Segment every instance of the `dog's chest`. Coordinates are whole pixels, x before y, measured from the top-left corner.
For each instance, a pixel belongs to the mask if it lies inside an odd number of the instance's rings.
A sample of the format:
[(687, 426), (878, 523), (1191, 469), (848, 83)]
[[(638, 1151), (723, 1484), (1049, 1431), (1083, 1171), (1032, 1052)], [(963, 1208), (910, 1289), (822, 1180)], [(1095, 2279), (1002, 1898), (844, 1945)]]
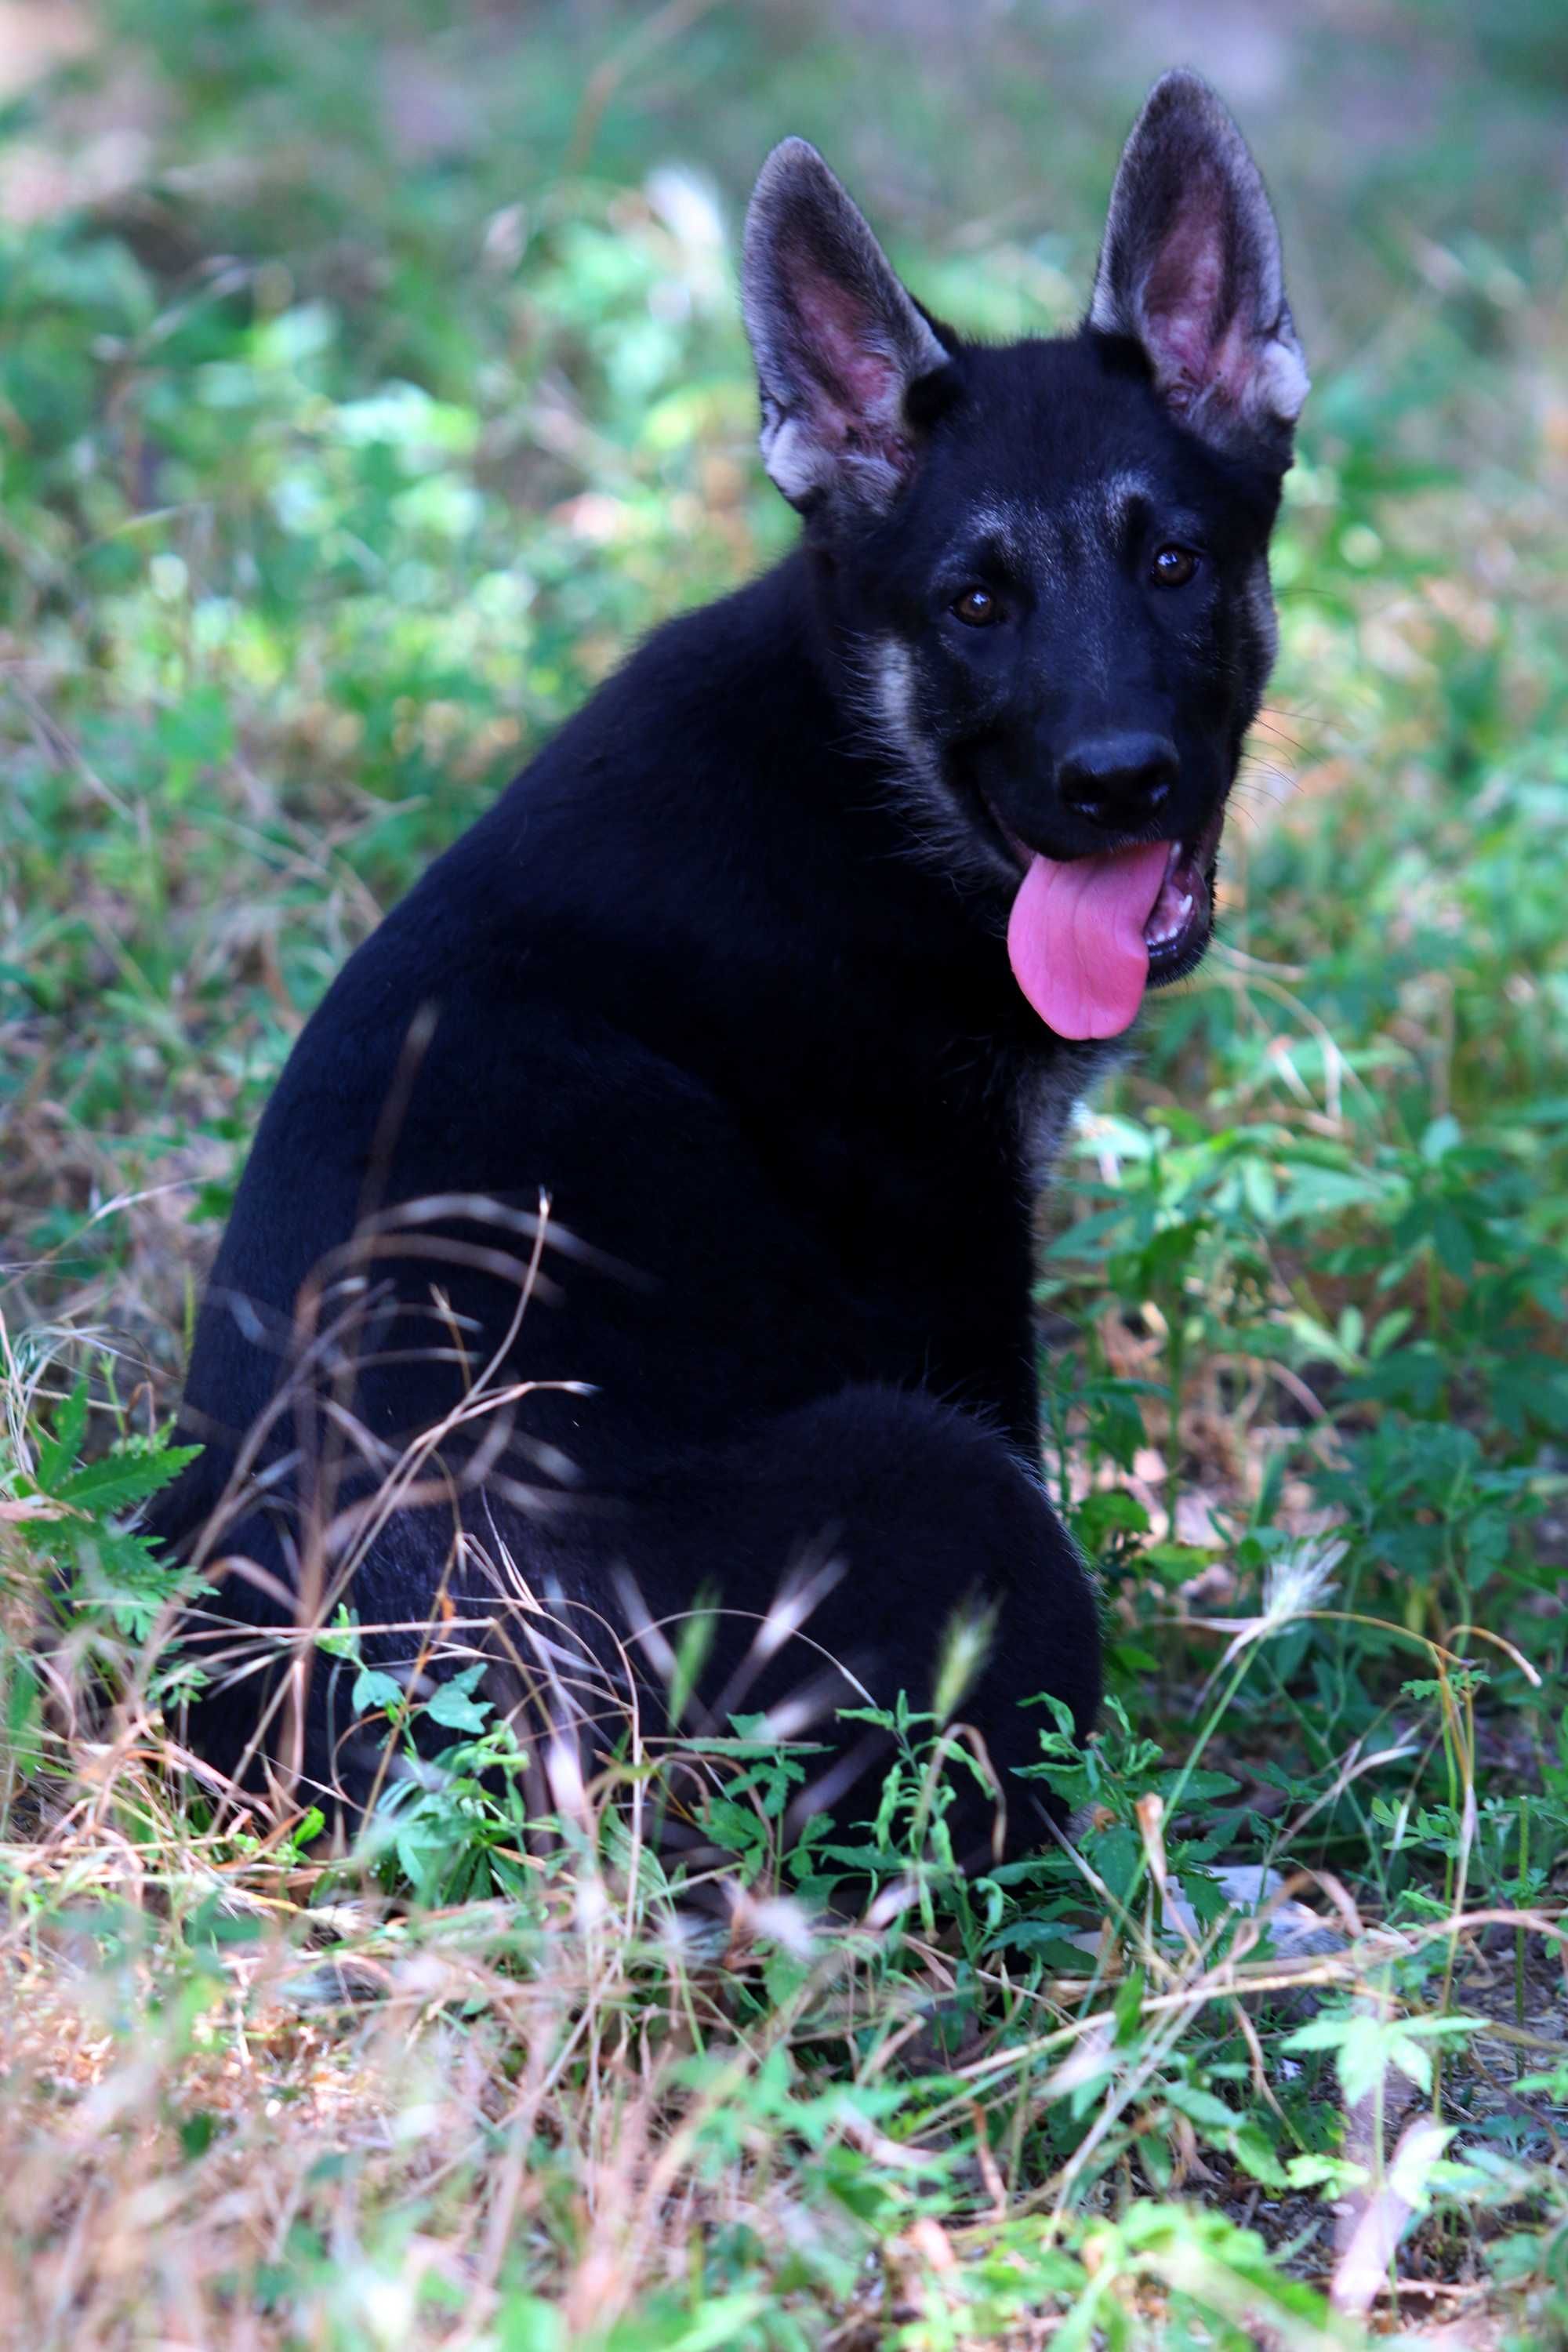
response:
[(1031, 1194), (1040, 1192), (1051, 1174), (1079, 1103), (1116, 1057), (1113, 1046), (1096, 1042), (1060, 1045), (1055, 1052), (1019, 1064), (1013, 1076), (1012, 1086), (1015, 1129), (1023, 1184)]

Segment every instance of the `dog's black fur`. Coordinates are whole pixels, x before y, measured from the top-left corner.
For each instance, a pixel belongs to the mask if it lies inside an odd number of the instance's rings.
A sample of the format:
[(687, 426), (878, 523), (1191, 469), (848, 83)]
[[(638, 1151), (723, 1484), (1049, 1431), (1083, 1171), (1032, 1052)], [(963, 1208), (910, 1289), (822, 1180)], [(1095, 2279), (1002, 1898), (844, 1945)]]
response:
[[(1099, 1699), (1098, 1629), (1089, 1582), (1039, 1488), (1030, 1204), (1041, 1162), (1106, 1048), (1054, 1035), (1014, 982), (1003, 934), (1030, 851), (1067, 860), (1132, 839), (1183, 842), (1185, 915), (1153, 965), (1169, 978), (1203, 951), (1220, 813), (1273, 651), (1266, 550), (1304, 383), (1266, 194), (1230, 118), (1201, 83), (1178, 74), (1155, 89), (1120, 173), (1089, 320), (1068, 338), (982, 349), (934, 322), (900, 288), (861, 218), (811, 148), (792, 141), (769, 159), (748, 221), (745, 289), (771, 473), (805, 517), (802, 548), (765, 578), (658, 631), (354, 954), (301, 1036), (264, 1118), (200, 1319), (183, 1419), (208, 1444), (157, 1522), (187, 1552), (227, 1489), (223, 1607), (251, 1623), (323, 1620), (349, 1559), (359, 1619), (411, 1629), (367, 1641), (369, 1655), (408, 1662), (438, 1594), (491, 1595), (513, 1580), (590, 1625), (673, 1620), (709, 1587), (735, 1612), (766, 1612), (794, 1561), (817, 1561), (806, 1638), (855, 1670), (876, 1698), (926, 1696), (942, 1630), (967, 1601), (991, 1613), (989, 1662), (966, 1706), (1003, 1772), (1034, 1749), (1037, 1722), (1015, 1702), (1048, 1691), (1087, 1728)], [(454, 1492), (414, 1495), (384, 1523), (300, 1534), (303, 1493), (336, 1447), (335, 1507), (352, 1509), (414, 1433), (442, 1421), (490, 1359), (497, 1381), (591, 1383), (519, 1395), (439, 1449)], [(304, 1784), (364, 1792), (374, 1766), (338, 1670), (317, 1654), (291, 1728)], [(194, 1742), (226, 1769), (244, 1759), (268, 1679), (217, 1674), (191, 1716)], [(516, 1317), (541, 1192), (553, 1203), (534, 1292)], [(754, 1630), (738, 1616), (708, 1675), (716, 1688)]]

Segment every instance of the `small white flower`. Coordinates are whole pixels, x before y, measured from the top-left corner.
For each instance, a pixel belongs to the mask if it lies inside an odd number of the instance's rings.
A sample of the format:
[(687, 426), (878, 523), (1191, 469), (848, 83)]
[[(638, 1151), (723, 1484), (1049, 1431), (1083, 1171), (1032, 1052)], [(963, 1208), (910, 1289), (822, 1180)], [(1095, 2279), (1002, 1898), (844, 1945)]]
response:
[(1273, 1629), (1313, 1610), (1330, 1595), (1334, 1573), (1349, 1548), (1343, 1540), (1310, 1537), (1298, 1540), (1268, 1564), (1264, 1580), (1262, 1622), (1258, 1630)]
[(749, 1937), (766, 1938), (777, 1943), (793, 1957), (804, 1960), (812, 1959), (816, 1946), (809, 1917), (799, 1903), (787, 1896), (753, 1897), (737, 1884), (731, 1892), (735, 1922)]

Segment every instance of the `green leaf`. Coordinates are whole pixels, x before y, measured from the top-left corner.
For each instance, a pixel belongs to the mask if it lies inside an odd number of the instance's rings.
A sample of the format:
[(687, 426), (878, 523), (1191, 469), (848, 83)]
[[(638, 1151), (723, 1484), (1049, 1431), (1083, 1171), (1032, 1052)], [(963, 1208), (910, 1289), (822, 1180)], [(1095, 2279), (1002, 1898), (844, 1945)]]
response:
[(495, 2325), (500, 2352), (566, 2352), (565, 2316), (560, 2307), (531, 2294), (508, 2297), (498, 2311)]
[(474, 1670), (466, 1668), (464, 1675), (440, 1684), (425, 1706), (424, 1712), (431, 1721), (444, 1727), (472, 1734), (482, 1733), (488, 1717), (493, 1710), (491, 1702), (474, 1699), (465, 1685)]
[(1094, 1966), (1095, 1951), (1076, 1947), (1067, 1937), (1058, 1924), (1040, 1920), (1022, 1919), (1005, 1926), (987, 1940), (984, 1949), (991, 1952), (1016, 1948), (1055, 1972), (1079, 1975), (1089, 1973)]
[(1170, 2104), (1208, 2132), (1221, 2134), (1226, 2145), (1240, 2120), (1236, 2113), (1215, 2095), (1201, 2086), (1172, 2082), (1165, 2086), (1165, 2095)]
[[(357, 1716), (398, 1706), (406, 1699), (404, 1685), (389, 1674), (368, 1666), (361, 1666), (353, 1687), (351, 1706)], [(448, 1722), (448, 1717), (436, 1715), (433, 1702), (428, 1711), (437, 1722)], [(444, 1685), (438, 1696), (444, 1696), (451, 1686)]]
[(1310, 2021), (1289, 2035), (1282, 2045), (1287, 2051), (1330, 2050), (1334, 2053), (1336, 2070), (1345, 2098), (1352, 2105), (1371, 2095), (1390, 2069), (1400, 2072), (1425, 2092), (1430, 2090), (1434, 2068), (1425, 2043), (1434, 2038), (1450, 2038), (1480, 2029), (1485, 2021), (1470, 2017), (1400, 2017), (1342, 2010)]
[(116, 1451), (71, 1472), (54, 1490), (58, 1498), (95, 1515), (117, 1512), (143, 1500), (168, 1485), (203, 1450), (197, 1446)]
[(1112, 2005), (1115, 2022), (1115, 2040), (1119, 2047), (1127, 2047), (1137, 2039), (1142, 2026), (1142, 2008), (1145, 1989), (1145, 1973), (1141, 1967), (1134, 1967), (1118, 1989)]
[(731, 1853), (749, 1854), (766, 1843), (766, 1824), (751, 1808), (723, 1797), (714, 1797), (709, 1801), (703, 1814), (704, 1825), (719, 1845)]
[(37, 1483), (41, 1493), (55, 1498), (79, 1454), (87, 1423), (88, 1412), (88, 1384), (85, 1375), (77, 1381), (58, 1414), (53, 1437), (43, 1445), (37, 1460)]
[(1288, 2173), (1276, 2150), (1256, 2124), (1244, 2122), (1233, 2136), (1232, 2149), (1237, 2159), (1250, 2176), (1267, 2187), (1282, 2190), (1290, 2185)]

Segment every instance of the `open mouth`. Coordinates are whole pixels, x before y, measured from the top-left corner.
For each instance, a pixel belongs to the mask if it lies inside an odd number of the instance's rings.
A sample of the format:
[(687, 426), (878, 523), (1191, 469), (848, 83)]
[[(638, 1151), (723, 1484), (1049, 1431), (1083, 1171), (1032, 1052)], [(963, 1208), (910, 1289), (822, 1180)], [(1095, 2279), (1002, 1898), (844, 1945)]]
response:
[(1166, 985), (1195, 968), (1212, 931), (1214, 872), (1223, 820), (1221, 805), (1194, 837), (1172, 841), (1142, 841), (1061, 861), (1027, 849), (987, 803), (988, 811), (1023, 871), (1008, 924), (1008, 953), (1018, 985), (1045, 1022), (1061, 1037), (1106, 1038), (1122, 1033), (1133, 1021), (1147, 987)]
[(1142, 931), (1148, 952), (1148, 986), (1163, 986), (1191, 970), (1206, 946), (1213, 922), (1213, 881), (1221, 823), (1218, 814), (1194, 843), (1171, 842), (1157, 897)]

